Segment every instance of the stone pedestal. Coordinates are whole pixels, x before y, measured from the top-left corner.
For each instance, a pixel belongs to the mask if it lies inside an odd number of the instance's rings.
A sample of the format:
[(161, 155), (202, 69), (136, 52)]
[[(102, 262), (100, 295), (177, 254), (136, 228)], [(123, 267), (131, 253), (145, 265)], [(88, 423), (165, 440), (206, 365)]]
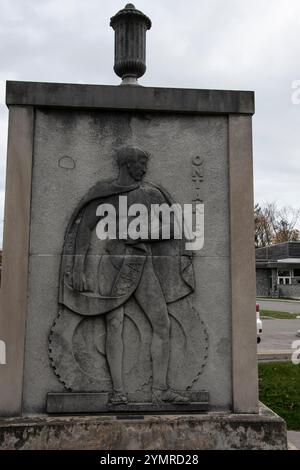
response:
[(205, 450), (287, 450), (286, 427), (284, 421), (264, 406), (260, 406), (259, 414), (245, 414), (209, 413), (189, 415), (153, 415), (121, 416), (98, 416), (38, 417), (6, 419), (0, 420), (0, 449), (73, 450), (71, 449), (86, 450)]
[[(285, 448), (284, 424), (279, 418), (258, 408), (256, 325), (255, 306), (255, 264), (253, 234), (252, 138), (251, 121), (254, 110), (254, 96), (252, 92), (8, 82), (6, 101), (10, 111), (0, 326), (1, 338), (7, 345), (7, 365), (0, 365), (0, 416), (14, 419), (2, 420), (2, 447), (39, 448), (69, 448), (76, 445), (83, 448), (162, 448)], [(79, 307), (83, 294), (65, 282), (68, 271), (62, 269), (63, 261), (73, 256), (65, 251), (73, 247), (76, 225), (81, 223), (82, 213), (76, 209), (92, 188), (113, 188), (116, 194), (118, 184), (103, 185), (103, 181), (114, 181), (118, 169), (113, 157), (115, 150), (123, 147), (141, 148), (150, 155), (146, 180), (155, 185), (145, 185), (145, 193), (168, 194), (179, 204), (204, 204), (204, 245), (184, 264), (174, 270), (168, 268), (171, 255), (152, 257), (159, 267), (157, 272), (168, 309), (170, 333), (170, 358), (168, 366), (168, 385), (177, 392), (184, 403), (155, 402), (151, 355), (152, 333), (151, 324), (134, 296), (129, 296), (124, 303), (124, 340), (123, 376), (128, 402), (121, 405), (123, 413), (140, 411), (145, 417), (134, 420), (112, 417), (44, 417), (46, 412), (76, 413), (119, 412), (111, 404), (112, 385), (105, 347), (105, 314), (87, 318), (93, 309)], [(77, 301), (68, 310), (61, 285), (73, 301), (75, 292)], [(140, 259), (136, 259), (132, 269), (141, 275)], [(187, 279), (179, 296), (177, 280)], [(181, 414), (176, 416), (154, 415), (169, 412)], [(210, 410), (207, 414), (189, 414), (200, 410)], [(187, 273), (192, 263), (193, 279)]]
[[(61, 262), (71, 255), (61, 256), (64, 244), (67, 250), (72, 244), (72, 231), (80, 217), (76, 212), (78, 205), (95, 185), (117, 176), (117, 165), (113, 155), (119, 147), (138, 146), (150, 154), (146, 180), (161, 188), (178, 204), (204, 204), (204, 245), (181, 263), (181, 271), (187, 280), (183, 282), (175, 268), (170, 269), (171, 250), (152, 258), (159, 264), (158, 274), (168, 303), (171, 331), (168, 383), (191, 402), (200, 402), (190, 394), (208, 391), (210, 410), (256, 413), (258, 408), (255, 306), (255, 265), (253, 239), (252, 145), (251, 118), (254, 111), (254, 94), (249, 92), (11, 82), (7, 82), (7, 101), (10, 112), (0, 325), (1, 337), (7, 344), (7, 364), (0, 367), (1, 390), (0, 416), (45, 413), (48, 393), (109, 393), (112, 387), (105, 357), (105, 315), (83, 317), (87, 310), (66, 309), (59, 285), (64, 281)], [(151, 403), (151, 325), (132, 295), (125, 304), (123, 376), (128, 397), (135, 403)], [(75, 222), (66, 232), (72, 216)]]

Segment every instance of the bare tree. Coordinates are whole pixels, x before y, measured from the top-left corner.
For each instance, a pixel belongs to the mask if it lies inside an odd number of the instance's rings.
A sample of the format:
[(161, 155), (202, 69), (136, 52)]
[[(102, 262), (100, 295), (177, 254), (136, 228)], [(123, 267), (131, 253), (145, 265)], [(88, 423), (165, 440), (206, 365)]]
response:
[(299, 240), (299, 230), (295, 228), (299, 219), (300, 211), (289, 207), (283, 207), (282, 209), (278, 209), (277, 214), (276, 220), (276, 224), (274, 227), (274, 231), (275, 233), (273, 242), (278, 243), (286, 241), (295, 241)]
[(255, 247), (261, 247), (266, 246), (272, 243), (273, 234), (274, 212), (274, 207), (273, 203), (267, 203), (262, 207), (258, 204), (256, 204), (254, 209), (255, 227)]
[(255, 232), (255, 246), (260, 247), (267, 246), (273, 243), (279, 243), (287, 241), (295, 241), (300, 239), (300, 231), (296, 228), (300, 215), (300, 210), (288, 207), (279, 208), (275, 202), (268, 202), (261, 206), (257, 203), (254, 208)]

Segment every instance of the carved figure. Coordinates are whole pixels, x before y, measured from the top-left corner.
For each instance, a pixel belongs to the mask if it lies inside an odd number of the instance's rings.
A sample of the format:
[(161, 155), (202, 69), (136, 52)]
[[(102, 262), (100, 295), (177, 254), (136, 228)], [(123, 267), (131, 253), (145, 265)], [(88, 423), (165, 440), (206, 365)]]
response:
[[(180, 299), (185, 299), (194, 289), (194, 279), (191, 254), (184, 251), (185, 240), (171, 239), (163, 240), (160, 232), (157, 239), (135, 240), (118, 238), (99, 241), (95, 235), (97, 225), (101, 218), (97, 213), (97, 208), (102, 204), (110, 204), (115, 207), (118, 221), (119, 197), (126, 195), (128, 206), (139, 203), (147, 207), (150, 215), (152, 204), (172, 204), (171, 198), (163, 188), (144, 181), (149, 155), (138, 147), (124, 147), (116, 154), (119, 171), (117, 179), (108, 181), (101, 181), (92, 188), (76, 209), (67, 229), (63, 252), (60, 276), (59, 302), (63, 309), (63, 316), (58, 319), (61, 324), (53, 328), (51, 339), (56, 338), (56, 344), (59, 335), (59, 351), (54, 351), (50, 340), (50, 355), (54, 368), (58, 368), (63, 355), (74, 356), (73, 352), (67, 351), (66, 344), (70, 342), (71, 329), (75, 331), (79, 322), (78, 317), (104, 317), (106, 326), (105, 353), (113, 389), (110, 400), (112, 404), (126, 404), (128, 400), (123, 380), (123, 365), (124, 343), (123, 339), (124, 317), (124, 308), (130, 299), (134, 299), (150, 323), (152, 330), (151, 346), (152, 384), (152, 402), (157, 404), (166, 402), (180, 404), (188, 403), (189, 399), (172, 389), (168, 383), (168, 369), (170, 357), (170, 318), (168, 308)], [(191, 322), (196, 321), (201, 326), (201, 319), (192, 319), (192, 308), (189, 303)], [(71, 366), (65, 375), (71, 374), (73, 370)], [(161, 226), (157, 229), (161, 232)]]

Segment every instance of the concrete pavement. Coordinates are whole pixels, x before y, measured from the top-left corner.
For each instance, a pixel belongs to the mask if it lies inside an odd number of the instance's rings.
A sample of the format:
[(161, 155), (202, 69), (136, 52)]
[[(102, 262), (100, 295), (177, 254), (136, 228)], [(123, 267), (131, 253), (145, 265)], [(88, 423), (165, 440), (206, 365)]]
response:
[(261, 304), (260, 305), (260, 309), (265, 310), (282, 311), (292, 313), (299, 313), (300, 316), (300, 301), (286, 300), (265, 300), (257, 299), (257, 303)]
[(293, 341), (300, 340), (300, 338), (296, 336), (297, 331), (300, 330), (300, 319), (291, 320), (277, 319), (272, 318), (270, 319), (263, 319), (262, 322), (263, 328), (263, 332), (261, 336), (261, 342), (258, 346), (258, 351), (260, 352), (274, 350), (278, 351), (281, 350), (291, 350)]

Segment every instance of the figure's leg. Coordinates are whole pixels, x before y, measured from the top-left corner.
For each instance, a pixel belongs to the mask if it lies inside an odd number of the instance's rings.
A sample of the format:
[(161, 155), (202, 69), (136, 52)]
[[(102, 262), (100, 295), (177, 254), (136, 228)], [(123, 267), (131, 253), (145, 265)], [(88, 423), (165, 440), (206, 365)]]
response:
[(151, 324), (152, 328), (152, 336), (151, 351), (153, 374), (153, 401), (158, 402), (186, 403), (188, 400), (170, 389), (167, 384), (167, 374), (169, 361), (170, 345), (170, 321), (166, 303), (160, 283), (154, 271), (151, 258), (149, 257), (144, 266), (143, 274), (138, 287), (134, 295), (139, 305), (145, 313)]
[(152, 333), (151, 352), (153, 371), (153, 387), (159, 389), (167, 389), (167, 372), (169, 360), (169, 353), (170, 347), (169, 343), (170, 331), (170, 322), (166, 302), (161, 287), (160, 283), (154, 271), (151, 257), (149, 257), (145, 263), (141, 280), (137, 289), (134, 295), (139, 305), (145, 313), (151, 324), (152, 328)]
[(139, 305), (145, 313), (151, 324), (152, 328), (152, 333), (151, 352), (153, 372), (153, 388), (160, 389), (167, 389), (167, 372), (169, 360), (169, 346), (170, 324), (166, 302), (159, 282), (154, 272), (150, 256), (145, 263), (142, 276), (138, 287), (134, 295)]
[(114, 393), (111, 401), (115, 403), (126, 403), (127, 399), (123, 383), (122, 373), (123, 351), (123, 340), (122, 336), (124, 316), (124, 307), (122, 306), (106, 314), (106, 354), (112, 380)]

